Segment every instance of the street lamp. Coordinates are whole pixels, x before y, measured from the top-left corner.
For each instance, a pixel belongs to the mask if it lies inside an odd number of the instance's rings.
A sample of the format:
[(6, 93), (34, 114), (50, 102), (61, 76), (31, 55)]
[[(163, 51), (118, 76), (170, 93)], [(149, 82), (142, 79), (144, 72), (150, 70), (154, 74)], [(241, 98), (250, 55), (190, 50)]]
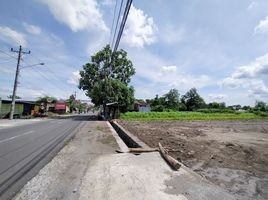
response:
[(18, 60), (17, 68), (16, 72), (14, 85), (12, 99), (10, 110), (10, 112), (9, 119), (12, 120), (13, 118), (15, 107), (15, 100), (18, 81), (17, 82), (18, 78), (20, 69), (22, 69), (35, 66), (40, 65), (44, 65), (44, 63), (39, 63), (31, 65), (20, 67), (19, 66), (19, 62)]
[(31, 67), (39, 65), (45, 65), (45, 63), (38, 63), (36, 64), (25, 66), (20, 67), (20, 69), (28, 68)]

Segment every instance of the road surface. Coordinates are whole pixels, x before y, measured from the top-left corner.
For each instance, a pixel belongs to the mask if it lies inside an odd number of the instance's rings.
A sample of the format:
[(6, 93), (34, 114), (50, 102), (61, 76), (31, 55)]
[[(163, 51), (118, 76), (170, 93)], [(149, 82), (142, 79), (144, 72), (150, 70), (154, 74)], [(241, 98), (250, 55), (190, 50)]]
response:
[(70, 138), (83, 126), (84, 122), (89, 117), (84, 115), (85, 116), (76, 116), (71, 118), (48, 120), (36, 123), (20, 126), (2, 129), (0, 131), (0, 199), (9, 199), (54, 156), (63, 145)]

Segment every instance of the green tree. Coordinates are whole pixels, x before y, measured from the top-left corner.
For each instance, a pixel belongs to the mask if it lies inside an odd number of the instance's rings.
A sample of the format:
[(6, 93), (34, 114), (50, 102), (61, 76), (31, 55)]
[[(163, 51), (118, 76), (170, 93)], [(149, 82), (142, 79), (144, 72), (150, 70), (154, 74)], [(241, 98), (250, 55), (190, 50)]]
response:
[[(13, 95), (11, 95), (7, 96), (8, 99), (12, 99), (13, 97)], [(15, 99), (21, 99), (21, 97), (17, 96), (15, 96)]]
[(261, 101), (256, 101), (254, 109), (257, 110), (262, 111), (263, 112), (268, 111), (268, 106), (265, 102)]
[(207, 103), (207, 107), (210, 109), (219, 109), (220, 107), (220, 103), (216, 102), (212, 102), (208, 104)]
[(165, 102), (165, 98), (163, 97), (159, 97), (157, 94), (155, 98), (151, 100), (151, 105), (152, 111), (162, 112), (163, 111), (165, 107), (164, 106)]
[(86, 111), (88, 106), (87, 105), (86, 103), (82, 103), (80, 100), (76, 100), (76, 108), (77, 108), (79, 113), (85, 112)]
[(48, 96), (42, 96), (44, 97), (39, 97), (37, 101), (39, 103), (46, 103), (44, 104), (51, 103), (56, 103), (57, 102), (57, 98)]
[(44, 97), (39, 97), (37, 101), (37, 103), (40, 103), (42, 105), (41, 108), (42, 111), (40, 112), (45, 112), (47, 111), (47, 107), (48, 103), (56, 103), (57, 101), (58, 100), (54, 97), (46, 96), (42, 96)]
[(225, 102), (221, 102), (220, 104), (219, 102), (219, 108), (221, 109), (225, 109), (226, 107), (226, 103)]
[(171, 89), (168, 93), (164, 95), (166, 108), (172, 109), (174, 110), (178, 110), (179, 108), (179, 93), (177, 89)]
[(108, 45), (91, 57), (91, 62), (84, 65), (83, 69), (80, 73), (81, 77), (79, 83), (79, 88), (86, 91), (86, 95), (90, 97), (93, 103), (98, 107), (102, 105), (105, 108), (106, 103), (117, 102), (122, 110), (122, 111), (126, 111), (129, 105), (134, 102), (134, 88), (128, 86), (131, 76), (135, 75), (135, 70), (131, 61), (127, 57), (127, 52), (122, 49), (116, 52), (112, 56), (112, 51), (109, 45)]
[(198, 93), (196, 89), (197, 88), (193, 88), (189, 90), (186, 94), (182, 96), (181, 101), (186, 107), (188, 111), (192, 111), (205, 107), (205, 105), (206, 105), (204, 100)]
[(70, 98), (66, 100), (67, 103), (70, 109), (70, 113), (71, 113), (75, 110), (76, 110), (77, 105), (76, 104), (76, 100), (74, 95), (73, 94), (69, 97)]

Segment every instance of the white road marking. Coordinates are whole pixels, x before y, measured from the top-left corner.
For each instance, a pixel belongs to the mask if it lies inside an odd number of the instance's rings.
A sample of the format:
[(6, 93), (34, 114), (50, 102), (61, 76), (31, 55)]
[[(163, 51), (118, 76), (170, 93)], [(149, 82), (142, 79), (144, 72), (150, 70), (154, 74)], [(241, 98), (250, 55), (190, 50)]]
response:
[(33, 133), (35, 131), (29, 131), (24, 133), (20, 135), (19, 135), (9, 138), (2, 140), (0, 140), (0, 144), (1, 143), (12, 140), (19, 137)]

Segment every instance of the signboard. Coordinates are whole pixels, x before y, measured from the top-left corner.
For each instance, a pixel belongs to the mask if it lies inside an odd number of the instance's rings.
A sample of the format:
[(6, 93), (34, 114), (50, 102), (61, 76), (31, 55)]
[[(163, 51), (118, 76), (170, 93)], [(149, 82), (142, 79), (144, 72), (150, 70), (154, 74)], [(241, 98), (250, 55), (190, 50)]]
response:
[(66, 103), (56, 103), (55, 106), (55, 110), (65, 110), (66, 108)]

